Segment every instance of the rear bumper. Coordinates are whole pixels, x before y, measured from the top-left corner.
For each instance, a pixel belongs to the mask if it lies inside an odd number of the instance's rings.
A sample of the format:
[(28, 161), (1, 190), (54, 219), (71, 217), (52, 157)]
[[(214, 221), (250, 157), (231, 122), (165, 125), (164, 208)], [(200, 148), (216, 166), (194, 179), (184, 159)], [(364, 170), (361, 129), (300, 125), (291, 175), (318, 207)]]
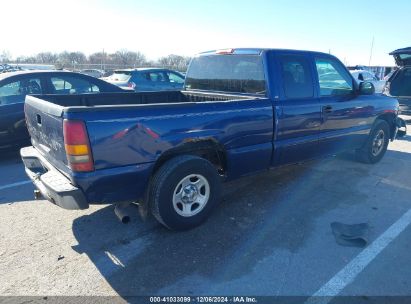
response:
[(85, 195), (81, 189), (74, 186), (69, 179), (56, 169), (33, 147), (26, 147), (19, 150), (25, 167), (25, 171), (37, 189), (41, 192), (42, 196), (54, 204), (66, 209), (74, 210), (81, 209), (87, 209), (89, 206)]

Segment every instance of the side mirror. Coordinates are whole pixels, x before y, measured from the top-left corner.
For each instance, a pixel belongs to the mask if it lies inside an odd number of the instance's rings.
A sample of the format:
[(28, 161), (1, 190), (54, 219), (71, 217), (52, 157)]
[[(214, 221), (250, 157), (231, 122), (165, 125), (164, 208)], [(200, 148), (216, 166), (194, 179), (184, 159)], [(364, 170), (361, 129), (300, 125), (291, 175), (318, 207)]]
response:
[(362, 95), (373, 95), (375, 93), (375, 89), (374, 85), (370, 82), (361, 82), (359, 85), (359, 93)]

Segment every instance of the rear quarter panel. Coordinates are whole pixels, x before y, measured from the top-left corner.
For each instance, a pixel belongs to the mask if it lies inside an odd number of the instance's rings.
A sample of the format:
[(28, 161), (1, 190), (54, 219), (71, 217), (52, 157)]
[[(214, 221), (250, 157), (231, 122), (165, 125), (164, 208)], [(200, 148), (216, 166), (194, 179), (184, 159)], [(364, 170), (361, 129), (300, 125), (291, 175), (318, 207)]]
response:
[(166, 151), (192, 141), (209, 140), (217, 142), (223, 146), (227, 153), (229, 171), (235, 176), (243, 175), (249, 171), (260, 170), (269, 166), (272, 150), (273, 122), (272, 105), (270, 99), (254, 99), (248, 100), (221, 102), (209, 102), (125, 107), (106, 110), (100, 110), (96, 106), (93, 111), (75, 112), (66, 112), (66, 118), (73, 119), (80, 119), (86, 122), (91, 144), (96, 170), (112, 168), (136, 164), (153, 163)]

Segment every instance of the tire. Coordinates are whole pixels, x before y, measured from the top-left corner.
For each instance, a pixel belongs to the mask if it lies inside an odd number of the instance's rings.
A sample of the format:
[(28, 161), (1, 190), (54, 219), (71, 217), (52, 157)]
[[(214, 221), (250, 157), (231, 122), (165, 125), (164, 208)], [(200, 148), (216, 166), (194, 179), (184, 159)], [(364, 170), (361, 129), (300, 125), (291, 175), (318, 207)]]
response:
[(217, 172), (216, 168), (207, 160), (197, 156), (187, 155), (183, 155), (175, 157), (163, 164), (153, 176), (149, 192), (149, 205), (151, 212), (158, 221), (171, 230), (185, 230), (193, 228), (205, 221), (219, 201), (221, 192), (221, 179)]
[(377, 119), (372, 130), (371, 131), (367, 140), (363, 147), (357, 151), (357, 159), (361, 162), (365, 163), (372, 164), (376, 163), (380, 161), (384, 155), (387, 149), (390, 138), (390, 129), (388, 123), (384, 120)]

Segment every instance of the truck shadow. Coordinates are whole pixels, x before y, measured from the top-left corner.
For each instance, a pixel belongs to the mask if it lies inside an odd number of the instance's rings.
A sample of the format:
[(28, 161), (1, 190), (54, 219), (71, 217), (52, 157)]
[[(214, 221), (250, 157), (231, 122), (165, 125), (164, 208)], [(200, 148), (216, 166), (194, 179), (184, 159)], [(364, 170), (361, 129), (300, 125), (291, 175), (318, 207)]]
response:
[(10, 184), (24, 182), (29, 180), (24, 170), (24, 166), (20, 157), (19, 148), (14, 148), (12, 149), (4, 149), (0, 151), (0, 204), (13, 204), (21, 201), (25, 201), (32, 200), (33, 196), (33, 191), (34, 187), (30, 183), (12, 186), (8, 187)]
[(6, 149), (0, 150), (0, 165), (12, 163), (21, 163), (20, 153), (20, 149), (18, 148), (10, 148)]
[[(136, 218), (130, 225), (121, 225), (113, 214), (113, 206), (104, 208), (92, 214), (78, 218), (73, 223), (73, 233), (79, 245), (72, 248), (78, 252), (86, 254), (115, 291), (122, 297), (144, 295), (169, 294), (203, 294), (210, 290), (206, 283), (221, 284), (238, 278), (251, 272), (258, 262), (278, 248), (290, 252), (297, 252), (304, 245), (313, 229), (316, 219), (324, 213), (337, 207), (341, 204), (354, 204), (365, 199), (364, 192), (351, 187), (369, 174), (371, 166), (351, 162), (352, 157), (344, 156), (305, 164), (285, 167), (226, 184), (222, 202), (207, 222), (195, 229), (183, 232), (170, 232), (150, 218), (144, 222)], [(181, 279), (199, 276), (205, 285), (200, 285), (199, 281), (183, 284)], [(352, 189), (355, 199), (346, 199), (347, 189)], [(406, 159), (411, 161), (411, 154), (405, 154)], [(398, 152), (388, 151), (395, 156)]]

